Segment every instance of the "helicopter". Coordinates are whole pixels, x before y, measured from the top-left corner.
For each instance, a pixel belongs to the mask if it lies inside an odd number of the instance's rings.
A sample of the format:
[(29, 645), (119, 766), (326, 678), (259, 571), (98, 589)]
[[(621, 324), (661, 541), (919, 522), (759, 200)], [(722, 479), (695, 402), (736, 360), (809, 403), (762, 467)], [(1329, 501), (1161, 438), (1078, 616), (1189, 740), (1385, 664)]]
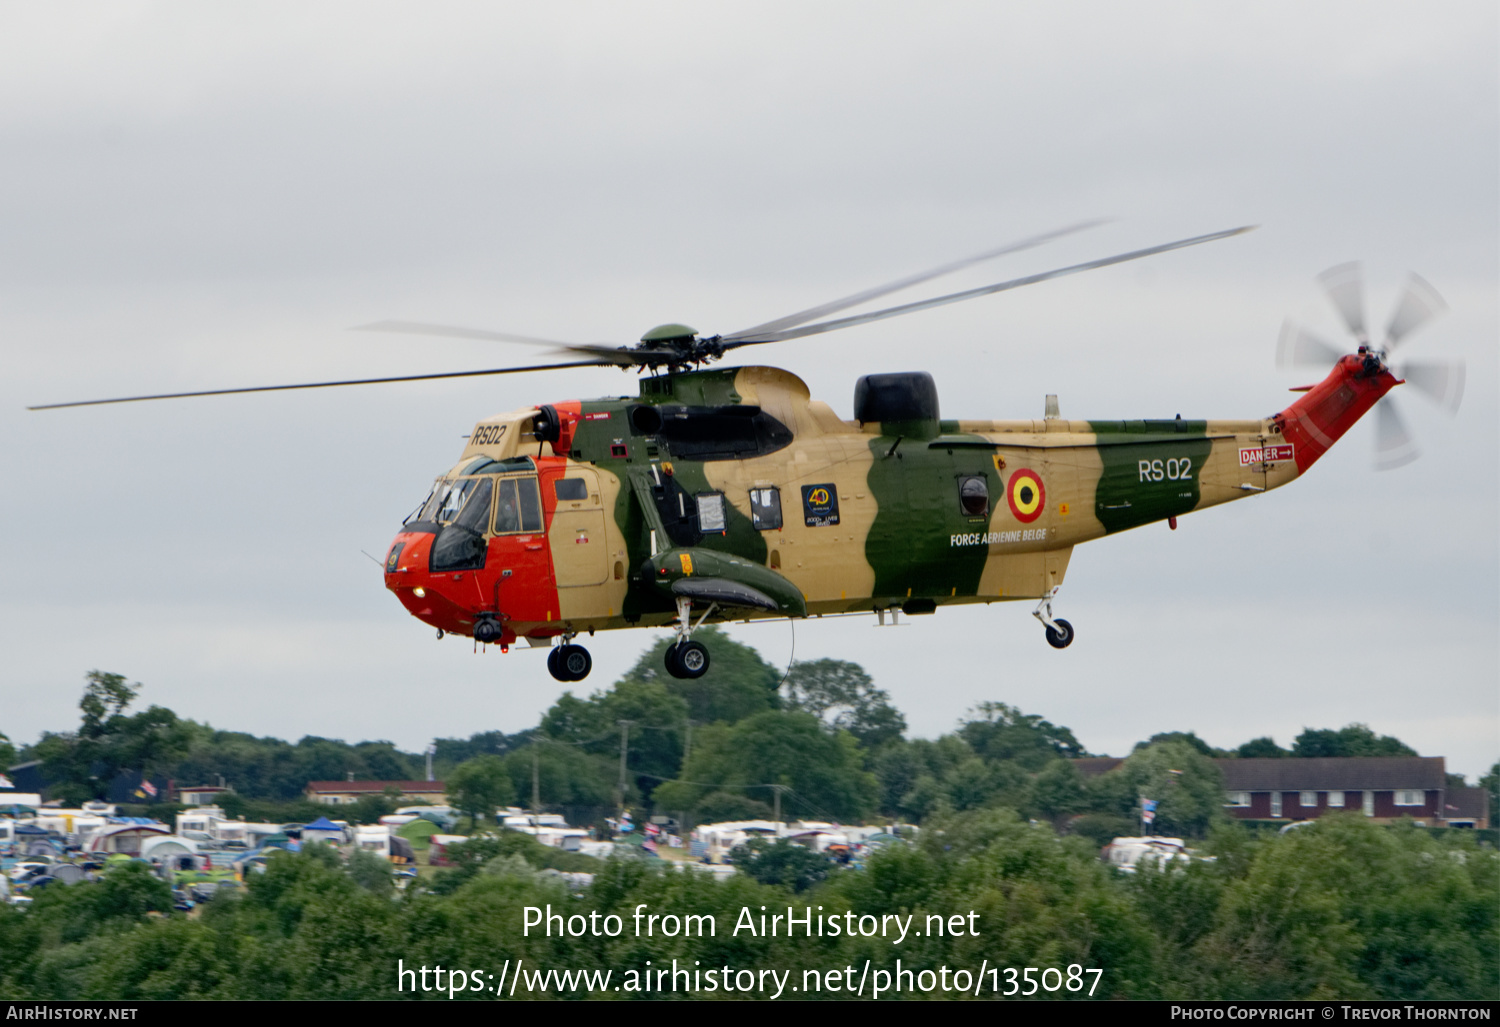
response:
[(1073, 624), (1052, 612), (1075, 545), (1164, 520), (1279, 488), (1303, 474), (1369, 410), (1377, 410), (1377, 467), (1399, 466), (1415, 456), (1415, 445), (1386, 393), (1407, 383), (1455, 413), (1463, 392), (1462, 362), (1387, 364), (1390, 351), (1444, 307), (1433, 287), (1414, 275), (1377, 347), (1366, 332), (1359, 266), (1345, 264), (1322, 275), (1323, 284), (1357, 345), (1350, 354), (1288, 320), (1279, 339), (1279, 363), (1327, 368), (1321, 381), (1292, 389), (1301, 396), (1274, 415), (1244, 420), (1068, 420), (1049, 395), (1040, 419), (954, 420), (942, 418), (935, 380), (926, 372), (867, 374), (855, 382), (852, 420), (843, 420), (789, 371), (765, 366), (709, 367), (736, 349), (848, 328), (1242, 234), (1254, 226), (1212, 233), (845, 318), (833, 315), (925, 281), (1095, 225), (1087, 222), (1026, 239), (730, 334), (704, 335), (684, 324), (662, 324), (628, 346), (570, 343), (502, 332), (402, 321), (375, 322), (362, 330), (489, 340), (550, 347), (556, 362), (460, 372), (224, 389), (41, 405), (32, 410), (136, 401), (611, 366), (639, 374), (637, 395), (537, 404), (479, 420), (455, 463), (401, 525), (383, 560), (384, 585), (411, 615), (444, 634), (467, 636), (482, 645), (548, 647), (548, 670), (559, 682), (580, 682), (593, 667), (580, 635), (629, 627), (672, 627), (664, 665), (673, 677), (696, 680), (709, 670), (709, 651), (691, 636), (707, 622), (873, 613), (881, 624), (959, 604), (1033, 601), (1048, 644), (1062, 650), (1075, 640)]

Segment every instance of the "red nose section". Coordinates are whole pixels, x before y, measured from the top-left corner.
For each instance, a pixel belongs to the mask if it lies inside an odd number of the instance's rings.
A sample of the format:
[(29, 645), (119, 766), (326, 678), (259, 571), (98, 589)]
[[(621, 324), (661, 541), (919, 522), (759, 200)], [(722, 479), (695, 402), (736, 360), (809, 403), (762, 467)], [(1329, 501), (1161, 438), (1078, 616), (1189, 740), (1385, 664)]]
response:
[(1360, 357), (1349, 354), (1340, 360), (1325, 380), (1313, 388), (1275, 418), (1282, 427), (1282, 435), (1295, 446), (1295, 459), (1299, 473), (1310, 467), (1356, 422), (1393, 387), (1401, 383), (1383, 365), (1369, 371)]
[[(502, 624), (501, 645), (513, 644), (519, 635), (544, 638), (564, 630), (562, 606), (552, 565), (547, 533), (556, 512), (555, 480), (565, 473), (567, 460), (560, 457), (545, 457), (535, 460), (538, 470), (541, 502), (544, 530), (510, 533), (489, 537), (483, 559), (477, 566), (471, 562), (436, 571), (431, 570), (436, 525), (425, 522), (397, 535), (384, 561), (385, 584), (412, 616), (449, 634), (475, 635), (477, 624)], [(566, 425), (578, 404), (559, 404), (558, 411)]]

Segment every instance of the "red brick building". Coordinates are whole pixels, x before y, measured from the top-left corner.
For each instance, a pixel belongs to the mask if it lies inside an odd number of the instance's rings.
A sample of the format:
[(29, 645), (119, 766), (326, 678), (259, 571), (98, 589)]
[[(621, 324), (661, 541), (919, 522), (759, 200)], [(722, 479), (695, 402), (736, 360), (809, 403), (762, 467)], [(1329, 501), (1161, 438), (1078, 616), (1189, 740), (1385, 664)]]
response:
[(1226, 810), (1239, 818), (1300, 820), (1313, 819), (1329, 811), (1357, 812), (1381, 821), (1407, 817), (1440, 827), (1447, 793), (1444, 757), (1381, 758), (1273, 758), (1216, 760), (1225, 777)]
[[(1382, 822), (1410, 818), (1431, 826), (1490, 827), (1489, 793), (1481, 788), (1448, 788), (1444, 757), (1292, 758), (1235, 758), (1214, 760), (1224, 775), (1226, 812), (1240, 819), (1300, 821), (1314, 819), (1328, 812), (1355, 812)], [(1098, 757), (1071, 761), (1086, 778), (1108, 772), (1124, 761), (1118, 758)]]

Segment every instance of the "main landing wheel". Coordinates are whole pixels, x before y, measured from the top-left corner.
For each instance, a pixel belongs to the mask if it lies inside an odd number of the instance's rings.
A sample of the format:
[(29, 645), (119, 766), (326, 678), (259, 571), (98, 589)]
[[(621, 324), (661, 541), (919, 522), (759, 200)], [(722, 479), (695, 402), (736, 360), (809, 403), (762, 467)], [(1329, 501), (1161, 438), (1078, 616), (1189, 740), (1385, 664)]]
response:
[(1056, 628), (1047, 625), (1045, 632), (1047, 641), (1055, 649), (1062, 649), (1067, 647), (1073, 642), (1075, 635), (1073, 628), (1069, 621), (1059, 618), (1054, 621)]
[(667, 648), (665, 656), (665, 662), (668, 672), (674, 677), (681, 679), (699, 679), (708, 671), (710, 661), (707, 649), (699, 642), (687, 641)]
[(592, 658), (584, 647), (573, 643), (552, 648), (549, 654), (547, 663), (549, 671), (556, 680), (563, 682), (573, 682), (586, 678), (592, 669)]

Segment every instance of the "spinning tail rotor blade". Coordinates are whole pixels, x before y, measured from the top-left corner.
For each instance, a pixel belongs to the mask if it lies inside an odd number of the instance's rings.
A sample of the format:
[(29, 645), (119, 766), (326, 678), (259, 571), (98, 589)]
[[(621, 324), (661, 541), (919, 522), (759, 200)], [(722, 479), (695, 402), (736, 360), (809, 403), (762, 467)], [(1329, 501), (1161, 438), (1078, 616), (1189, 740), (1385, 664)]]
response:
[(1376, 445), (1375, 468), (1382, 471), (1395, 469), (1410, 463), (1420, 455), (1419, 449), (1396, 409), (1393, 400), (1385, 398), (1376, 405)]
[(1095, 219), (1024, 239), (965, 259), (947, 264), (845, 297), (724, 336), (725, 341), (751, 337), (797, 326), (850, 308), (1000, 256), (1035, 247), (1059, 237), (1103, 224), (1105, 219)]
[(1431, 318), (1447, 309), (1446, 303), (1433, 287), (1419, 276), (1413, 273), (1406, 290), (1393, 313), (1386, 331), (1386, 338), (1383, 348), (1388, 352), (1394, 349), (1404, 338)]
[(1452, 361), (1428, 361), (1407, 363), (1398, 370), (1398, 377), (1439, 405), (1451, 415), (1456, 414), (1462, 400), (1465, 381), (1465, 365), (1462, 360)]
[(1277, 357), (1277, 366), (1282, 368), (1299, 367), (1313, 367), (1325, 369), (1337, 363), (1343, 355), (1338, 348), (1287, 319), (1284, 323), (1278, 344)]
[(1349, 331), (1361, 345), (1368, 345), (1369, 339), (1365, 319), (1361, 265), (1356, 261), (1331, 268), (1317, 276), (1330, 299), (1338, 310)]

